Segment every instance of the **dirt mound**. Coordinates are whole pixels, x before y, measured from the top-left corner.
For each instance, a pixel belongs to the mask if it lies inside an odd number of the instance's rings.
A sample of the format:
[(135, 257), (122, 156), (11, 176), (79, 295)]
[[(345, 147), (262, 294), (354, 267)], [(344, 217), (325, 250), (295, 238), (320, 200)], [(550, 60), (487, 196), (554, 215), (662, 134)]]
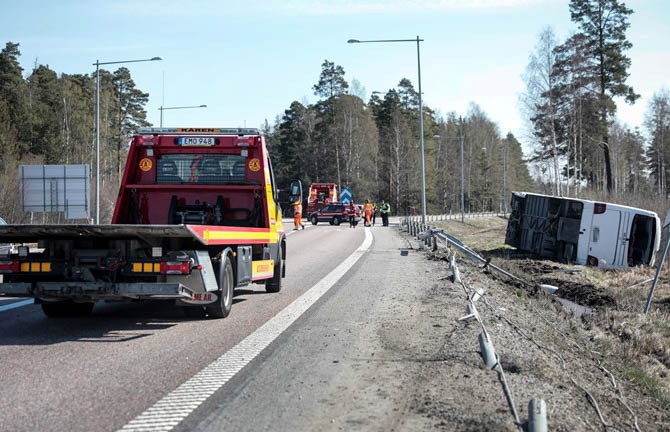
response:
[(566, 299), (583, 306), (596, 307), (616, 307), (616, 301), (614, 297), (610, 295), (603, 289), (590, 284), (585, 284), (577, 282), (573, 282), (560, 279), (547, 278), (543, 278), (543, 284), (558, 286), (558, 290), (554, 293), (559, 297)]

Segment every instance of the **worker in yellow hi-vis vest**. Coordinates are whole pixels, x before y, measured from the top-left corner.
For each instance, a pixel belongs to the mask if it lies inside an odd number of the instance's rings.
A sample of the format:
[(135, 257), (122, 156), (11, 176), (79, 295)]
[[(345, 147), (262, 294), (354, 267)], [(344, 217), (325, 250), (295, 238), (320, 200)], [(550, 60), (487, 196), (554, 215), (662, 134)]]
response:
[(302, 223), (302, 205), (300, 200), (299, 200), (294, 203), (293, 211), (294, 209), (294, 230), (298, 230), (300, 228), (305, 229), (304, 225)]

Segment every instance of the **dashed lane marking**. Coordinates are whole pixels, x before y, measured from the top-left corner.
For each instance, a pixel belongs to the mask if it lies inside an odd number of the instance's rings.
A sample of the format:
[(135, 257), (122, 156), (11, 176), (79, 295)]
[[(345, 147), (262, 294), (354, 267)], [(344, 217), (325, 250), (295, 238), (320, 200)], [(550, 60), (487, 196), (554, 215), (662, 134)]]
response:
[(360, 258), (370, 247), (373, 237), (370, 230), (366, 228), (364, 241), (358, 249), (321, 280), (273, 318), (220, 357), (124, 426), (120, 431), (170, 431), (206, 400), (224, 385), (269, 345), (333, 286)]

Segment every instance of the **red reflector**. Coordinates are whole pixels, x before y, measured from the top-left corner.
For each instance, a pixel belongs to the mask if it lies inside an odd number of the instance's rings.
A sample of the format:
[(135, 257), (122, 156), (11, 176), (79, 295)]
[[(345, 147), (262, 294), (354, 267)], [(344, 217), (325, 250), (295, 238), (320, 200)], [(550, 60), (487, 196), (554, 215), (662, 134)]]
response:
[(19, 262), (17, 261), (0, 261), (0, 273), (18, 273), (20, 268)]
[(589, 255), (587, 258), (586, 264), (591, 266), (598, 267), (598, 260), (596, 257), (592, 256)]
[(161, 262), (161, 269), (160, 274), (190, 274), (190, 264), (189, 260), (184, 262)]
[(595, 203), (594, 206), (594, 214), (602, 214), (606, 212), (606, 204), (604, 203)]

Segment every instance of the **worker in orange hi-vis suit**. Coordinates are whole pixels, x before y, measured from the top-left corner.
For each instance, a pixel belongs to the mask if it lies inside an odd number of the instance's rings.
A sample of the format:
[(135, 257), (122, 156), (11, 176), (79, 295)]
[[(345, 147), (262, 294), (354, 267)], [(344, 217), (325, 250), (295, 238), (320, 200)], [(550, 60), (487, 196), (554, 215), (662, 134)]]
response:
[(371, 226), (371, 221), (374, 210), (374, 204), (369, 202), (371, 201), (366, 199), (363, 208), (365, 220), (365, 226)]
[(294, 230), (298, 230), (300, 228), (305, 229), (304, 225), (302, 223), (302, 206), (301, 201), (296, 201), (293, 208), (294, 212)]

